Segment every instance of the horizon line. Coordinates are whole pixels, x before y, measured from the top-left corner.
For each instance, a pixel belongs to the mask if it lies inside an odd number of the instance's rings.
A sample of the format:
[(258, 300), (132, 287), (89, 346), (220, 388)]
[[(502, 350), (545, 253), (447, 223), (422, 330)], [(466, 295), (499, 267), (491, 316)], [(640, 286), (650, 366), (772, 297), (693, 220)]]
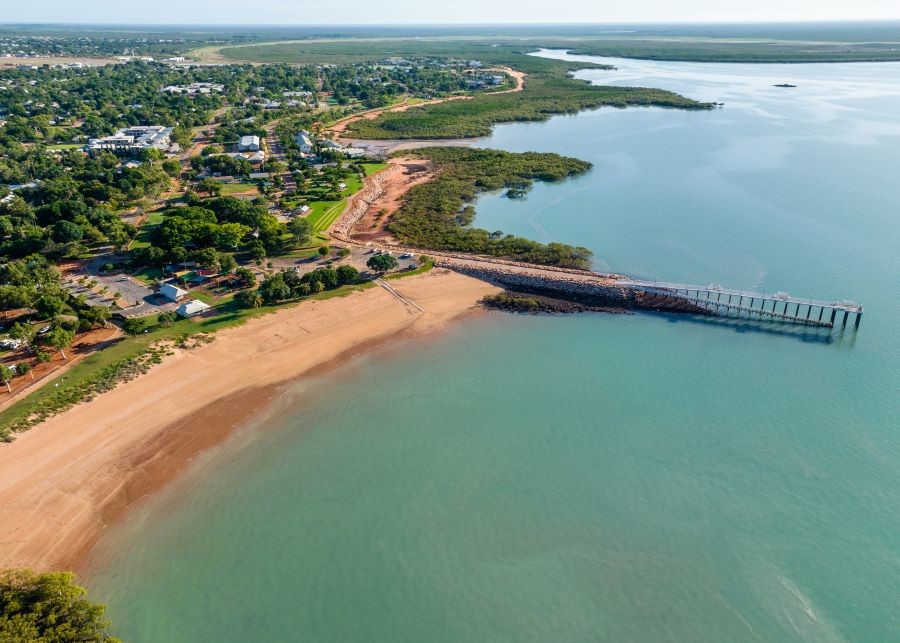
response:
[(567, 27), (621, 26), (644, 25), (707, 25), (711, 24), (728, 25), (792, 25), (815, 24), (881, 24), (900, 23), (900, 15), (893, 17), (839, 19), (825, 18), (803, 19), (772, 19), (730, 20), (720, 19), (700, 20), (639, 19), (608, 22), (553, 22), (533, 21), (511, 22), (382, 22), (352, 23), (314, 23), (310, 24), (294, 23), (284, 24), (274, 23), (218, 22), (173, 22), (165, 23), (143, 22), (110, 22), (96, 21), (84, 22), (66, 21), (52, 22), (29, 20), (0, 21), (0, 27), (16, 25), (21, 26), (92, 26), (197, 27), (234, 27), (257, 28), (262, 27), (315, 29), (320, 28), (411, 27), (506, 27), (529, 26)]

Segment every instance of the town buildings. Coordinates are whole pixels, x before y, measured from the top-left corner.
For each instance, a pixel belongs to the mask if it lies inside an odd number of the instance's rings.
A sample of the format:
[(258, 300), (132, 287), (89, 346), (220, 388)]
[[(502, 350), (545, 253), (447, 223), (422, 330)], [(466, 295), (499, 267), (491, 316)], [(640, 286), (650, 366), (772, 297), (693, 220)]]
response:
[(256, 152), (260, 150), (260, 137), (255, 135), (246, 135), (241, 137), (238, 143), (238, 152)]
[(92, 153), (103, 151), (108, 151), (121, 156), (134, 155), (144, 150), (157, 149), (163, 152), (171, 151), (172, 146), (171, 137), (173, 129), (168, 127), (160, 126), (132, 126), (118, 131), (110, 136), (90, 140), (88, 144), (88, 150)]

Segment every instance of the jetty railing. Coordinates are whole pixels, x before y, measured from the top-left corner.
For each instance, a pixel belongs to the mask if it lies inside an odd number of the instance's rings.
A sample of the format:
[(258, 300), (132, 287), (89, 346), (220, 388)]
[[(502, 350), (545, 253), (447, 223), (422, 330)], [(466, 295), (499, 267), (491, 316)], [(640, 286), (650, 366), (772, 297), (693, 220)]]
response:
[(838, 321), (845, 328), (850, 317), (854, 316), (854, 328), (859, 327), (864, 308), (860, 304), (850, 301), (827, 301), (795, 297), (782, 292), (772, 294), (725, 288), (718, 285), (703, 286), (654, 281), (628, 280), (619, 282), (648, 293), (691, 304), (717, 315), (731, 315), (775, 319), (786, 322), (833, 328)]

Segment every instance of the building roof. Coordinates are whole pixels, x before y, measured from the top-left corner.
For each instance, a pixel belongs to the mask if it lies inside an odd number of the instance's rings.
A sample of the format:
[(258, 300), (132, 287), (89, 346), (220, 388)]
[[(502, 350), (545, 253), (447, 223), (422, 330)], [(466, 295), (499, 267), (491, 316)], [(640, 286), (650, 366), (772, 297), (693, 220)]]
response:
[(177, 314), (183, 317), (189, 317), (203, 312), (211, 308), (211, 306), (199, 300), (192, 300), (184, 303), (175, 310)]
[(159, 290), (160, 294), (173, 301), (177, 301), (182, 298), (188, 295), (188, 292), (170, 283), (162, 283)]
[(239, 143), (241, 146), (258, 145), (260, 144), (260, 140), (259, 136), (253, 135), (245, 135), (241, 137)]

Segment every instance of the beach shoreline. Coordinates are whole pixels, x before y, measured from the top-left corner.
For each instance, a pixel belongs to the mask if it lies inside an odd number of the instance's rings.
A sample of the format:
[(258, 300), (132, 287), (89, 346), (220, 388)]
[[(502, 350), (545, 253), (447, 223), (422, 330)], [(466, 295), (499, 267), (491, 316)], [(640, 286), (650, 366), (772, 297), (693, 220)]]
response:
[(83, 574), (93, 563), (91, 552), (108, 527), (128, 519), (129, 512), (175, 482), (201, 454), (223, 443), (236, 431), (273, 407), (282, 386), (303, 377), (316, 376), (362, 353), (402, 337), (426, 337), (472, 312), (483, 297), (499, 290), (484, 282), (438, 268), (429, 273), (392, 282), (392, 287), (426, 311), (421, 313), (380, 287), (333, 299), (305, 303), (250, 320), (242, 326), (218, 332), (213, 342), (191, 349), (179, 349), (146, 374), (55, 417), (19, 435), (13, 443), (0, 446), (0, 521), (5, 527), (0, 546), (0, 567), (26, 567), (41, 570), (71, 569)]

